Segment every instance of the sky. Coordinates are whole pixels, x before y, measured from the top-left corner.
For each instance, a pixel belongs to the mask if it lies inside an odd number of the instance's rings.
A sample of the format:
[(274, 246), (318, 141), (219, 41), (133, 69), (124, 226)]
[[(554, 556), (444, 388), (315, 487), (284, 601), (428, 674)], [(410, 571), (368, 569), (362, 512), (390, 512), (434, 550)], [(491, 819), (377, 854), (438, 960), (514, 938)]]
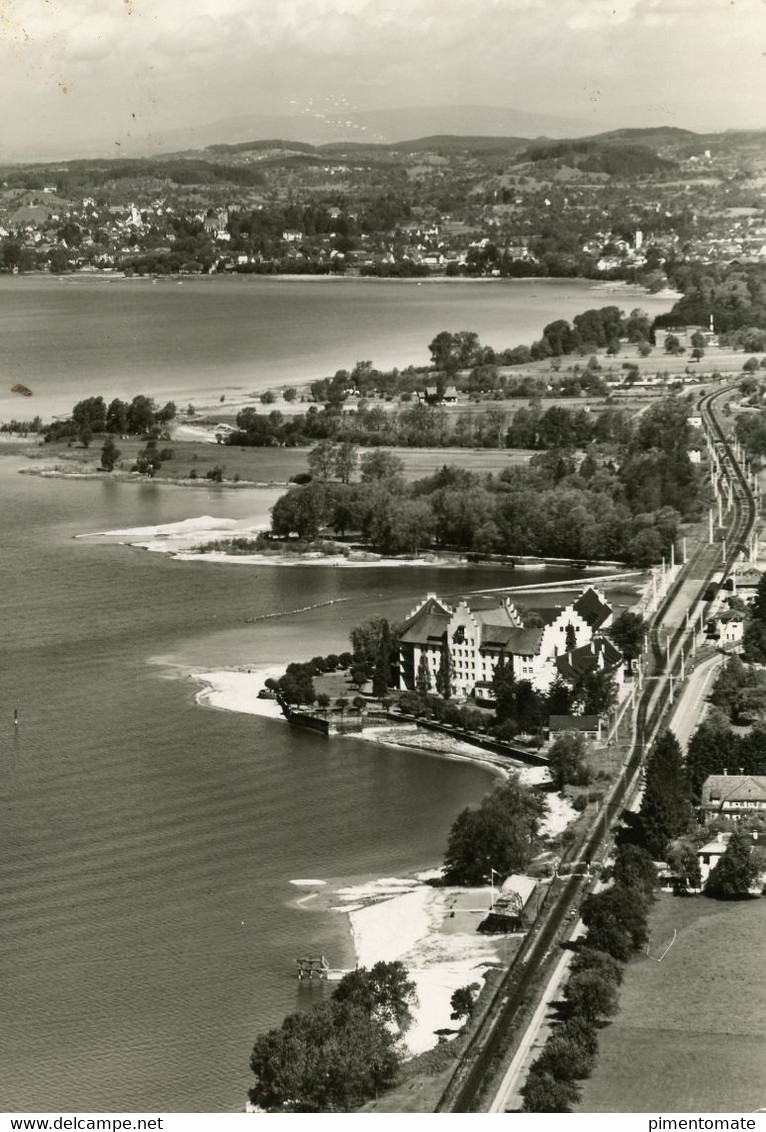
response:
[(487, 105), (571, 117), (590, 122), (593, 132), (617, 126), (667, 124), (698, 130), (766, 127), (766, 0), (0, 0), (0, 104), (4, 109), (0, 152), (49, 153), (98, 145), (116, 152), (138, 139), (243, 115), (351, 116), (358, 112), (412, 106)]

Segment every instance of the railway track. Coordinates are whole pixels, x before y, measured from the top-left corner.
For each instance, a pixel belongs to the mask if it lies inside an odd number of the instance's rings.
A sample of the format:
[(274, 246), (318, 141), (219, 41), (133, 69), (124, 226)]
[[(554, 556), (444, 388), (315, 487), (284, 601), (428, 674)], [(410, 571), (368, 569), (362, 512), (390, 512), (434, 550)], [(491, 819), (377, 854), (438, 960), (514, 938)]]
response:
[[(679, 625), (663, 649), (660, 640), (661, 626), (683, 585), (692, 580), (699, 582), (695, 607), (704, 617), (711, 603), (704, 600), (705, 589), (720, 570), (724, 581), (758, 520), (755, 495), (713, 410), (716, 401), (732, 391), (732, 385), (702, 396), (699, 405), (707, 434), (718, 455), (718, 460), (733, 486), (733, 507), (725, 528), (728, 552), (723, 562), (720, 545), (699, 546), (656, 611), (650, 629), (650, 675), (656, 675), (654, 682), (645, 682), (634, 717), (633, 739), (629, 755), (597, 818), (576, 854), (580, 860), (592, 861), (607, 842), (612, 825), (637, 786), (644, 755), (657, 734), (673, 697), (673, 685), (683, 654), (696, 630), (696, 623)], [(581, 897), (590, 881), (582, 875), (571, 875), (554, 891), (553, 883), (535, 924), (496, 993), (482, 1023), (477, 1029), (438, 1104), (436, 1112), (486, 1112), (492, 1088), (504, 1060), (511, 1057), (520, 1033), (521, 1017), (542, 990), (541, 975), (566, 930), (569, 910)]]

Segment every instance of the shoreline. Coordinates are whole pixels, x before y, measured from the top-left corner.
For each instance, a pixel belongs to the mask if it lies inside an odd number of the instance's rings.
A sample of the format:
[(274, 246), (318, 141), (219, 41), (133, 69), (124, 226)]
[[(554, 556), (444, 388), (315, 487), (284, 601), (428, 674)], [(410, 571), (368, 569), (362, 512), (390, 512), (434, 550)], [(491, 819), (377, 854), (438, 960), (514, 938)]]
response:
[[(211, 563), (219, 565), (282, 566), (314, 566), (340, 568), (385, 568), (427, 566), (432, 568), (463, 569), (473, 564), (468, 557), (457, 552), (432, 551), (413, 557), (388, 557), (364, 550), (335, 555), (320, 552), (229, 554), (224, 551), (197, 552), (201, 539), (212, 541), (257, 535), (269, 529), (269, 521), (219, 519), (207, 515), (151, 526), (80, 533), (76, 538), (115, 543), (170, 556), (174, 561)], [(586, 573), (573, 579), (514, 585), (471, 591), (476, 593), (572, 591), (583, 585), (603, 584), (641, 578), (646, 571), (622, 569), (614, 563), (595, 562), (591, 564), (577, 563)], [(522, 561), (511, 563), (490, 560), (480, 563), (483, 568), (496, 567), (511, 574), (527, 570), (572, 570), (572, 564), (567, 561), (525, 557)], [(260, 490), (278, 490), (278, 485), (259, 485)], [(611, 572), (592, 574), (606, 569)]]
[(652, 292), (640, 284), (625, 280), (592, 278), (585, 276), (546, 276), (534, 275), (513, 277), (433, 274), (429, 273), (421, 276), (384, 276), (356, 274), (269, 272), (218, 272), (211, 274), (200, 272), (159, 274), (155, 273), (131, 274), (119, 270), (109, 271), (80, 270), (58, 274), (40, 271), (21, 272), (11, 278), (16, 286), (19, 282), (45, 281), (51, 284), (84, 283), (92, 282), (98, 284), (112, 282), (134, 284), (144, 283), (153, 286), (164, 282), (175, 285), (201, 283), (205, 285), (221, 285), (220, 281), (267, 280), (276, 282), (353, 283), (390, 284), (416, 286), (425, 284), (452, 285), (458, 284), (505, 285), (536, 283), (543, 285), (559, 285), (572, 282), (590, 285), (588, 289), (609, 292), (624, 292), (680, 299), (683, 293), (668, 287), (659, 292)]
[[(290, 881), (300, 892), (293, 902), (306, 911), (327, 911), (347, 916), (356, 964), (369, 968), (378, 961), (402, 961), (416, 985), (418, 1004), (413, 1010), (413, 1022), (402, 1038), (411, 1057), (437, 1045), (440, 1031), (455, 1035), (460, 1027), (450, 1018), (452, 993), (460, 987), (475, 982), (481, 985), (487, 970), (508, 965), (519, 937), (483, 936), (475, 930), (490, 908), (491, 888), (433, 887), (426, 880), (441, 874), (438, 868), (409, 877), (375, 878), (360, 884), (343, 883), (330, 887), (323, 879)], [(500, 780), (516, 773), (526, 785), (544, 785), (550, 778), (547, 768), (499, 765), (497, 757), (450, 736), (440, 736), (408, 724), (374, 727), (360, 734), (340, 737), (359, 739), (419, 755), (471, 763)], [(287, 724), (275, 700), (259, 700), (256, 695), (266, 678), (280, 676), (288, 662), (190, 671), (186, 677), (200, 686), (192, 696), (199, 707), (241, 712)], [(552, 836), (562, 831), (578, 814), (563, 796), (546, 790), (548, 814), (540, 829), (543, 836)]]

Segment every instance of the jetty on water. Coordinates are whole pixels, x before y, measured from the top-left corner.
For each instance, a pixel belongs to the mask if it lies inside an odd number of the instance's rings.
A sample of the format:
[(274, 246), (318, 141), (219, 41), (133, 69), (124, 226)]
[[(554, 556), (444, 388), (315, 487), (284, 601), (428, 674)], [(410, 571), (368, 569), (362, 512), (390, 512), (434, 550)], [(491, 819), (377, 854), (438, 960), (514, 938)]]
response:
[(341, 980), (348, 970), (330, 968), (329, 962), (323, 954), (319, 956), (303, 957), (296, 960), (298, 967), (298, 981), (320, 979), (333, 982)]

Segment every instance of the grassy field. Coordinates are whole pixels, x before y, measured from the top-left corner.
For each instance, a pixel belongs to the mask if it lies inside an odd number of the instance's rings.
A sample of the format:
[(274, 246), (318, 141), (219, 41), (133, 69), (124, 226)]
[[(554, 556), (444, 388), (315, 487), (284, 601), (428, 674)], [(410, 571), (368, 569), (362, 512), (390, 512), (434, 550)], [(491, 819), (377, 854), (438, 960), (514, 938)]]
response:
[[(199, 441), (175, 440), (160, 443), (160, 447), (169, 447), (173, 452), (173, 458), (163, 463), (160, 474), (163, 478), (186, 479), (193, 470), (200, 480), (217, 465), (223, 465), (225, 480), (232, 480), (236, 475), (241, 480), (259, 483), (286, 483), (293, 474), (307, 471), (308, 448), (242, 448)], [(448, 464), (478, 472), (498, 472), (509, 466), (526, 462), (533, 453), (522, 450), (443, 448), (423, 449), (397, 448), (391, 450), (404, 461), (406, 479), (411, 481), (423, 477)], [(87, 450), (78, 445), (71, 447), (64, 443), (43, 445), (34, 450), (34, 454), (47, 462), (70, 461), (98, 466), (102, 441), (98, 436)], [(139, 439), (116, 441), (121, 454), (116, 470), (129, 471), (144, 444)], [(360, 448), (360, 457), (366, 450)]]
[[(649, 957), (642, 955), (629, 965), (620, 995), (620, 1010), (613, 1022), (602, 1030), (597, 1071), (585, 1084), (579, 1112), (753, 1112), (766, 1105), (766, 985), (763, 975), (763, 942), (766, 929), (766, 899), (721, 904), (701, 897), (685, 899), (662, 893), (649, 918), (652, 935)], [(656, 962), (676, 929), (678, 938), (661, 963)]]

